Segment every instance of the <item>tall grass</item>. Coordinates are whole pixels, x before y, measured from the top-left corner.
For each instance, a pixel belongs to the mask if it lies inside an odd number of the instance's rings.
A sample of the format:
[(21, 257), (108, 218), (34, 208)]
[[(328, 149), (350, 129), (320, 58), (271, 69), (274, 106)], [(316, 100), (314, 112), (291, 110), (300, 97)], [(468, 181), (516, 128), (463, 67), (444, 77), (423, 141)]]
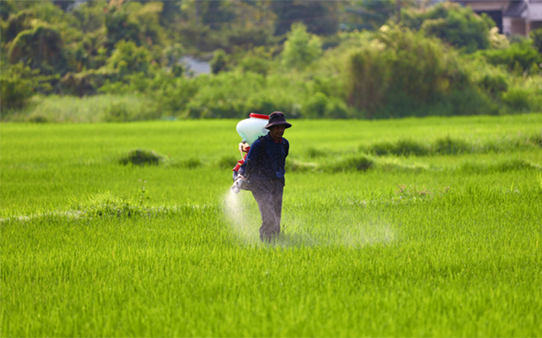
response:
[[(446, 138), (469, 145), (488, 144), (497, 140), (526, 140), (540, 132), (541, 114), (499, 117), (407, 119), (399, 121), (296, 121), (286, 134), (291, 144), (289, 161), (307, 168), (287, 172), (281, 238), (274, 246), (260, 243), (258, 236), (259, 212), (250, 193), (230, 194), (231, 170), (220, 163), (224, 157), (237, 156), (236, 120), (54, 125), (2, 124), (1, 195), (0, 223), (2, 246), (0, 278), (0, 323), (3, 336), (437, 336), (541, 336), (542, 297), (540, 267), (542, 263), (540, 205), (542, 194), (542, 155), (538, 144), (522, 145), (491, 152), (444, 151), (428, 156), (367, 155), (359, 149), (382, 142), (393, 144), (406, 139), (428, 146)], [(150, 149), (170, 159), (155, 165), (119, 164), (119, 159), (133, 149)], [(357, 170), (358, 162), (373, 163), (367, 170)], [(179, 164), (198, 159), (198, 167)]]
[(28, 107), (21, 111), (16, 111), (4, 113), (2, 117), (2, 121), (15, 122), (53, 123), (76, 123), (119, 122), (140, 120), (156, 119), (162, 117), (152, 107), (148, 98), (136, 95), (113, 95), (106, 94), (97, 96), (88, 96), (80, 98), (72, 96), (46, 96), (48, 97), (35, 96)]

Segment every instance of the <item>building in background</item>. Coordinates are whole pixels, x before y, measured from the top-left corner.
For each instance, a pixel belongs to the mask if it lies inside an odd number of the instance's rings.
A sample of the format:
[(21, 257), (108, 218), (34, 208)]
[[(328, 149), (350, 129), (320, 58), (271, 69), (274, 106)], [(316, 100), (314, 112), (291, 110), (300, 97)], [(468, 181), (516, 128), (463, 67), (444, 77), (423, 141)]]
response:
[(477, 13), (485, 13), (494, 20), (500, 32), (508, 36), (513, 35), (523, 35), (528, 36), (531, 31), (542, 27), (542, 0), (451, 0), (465, 6), (469, 6)]

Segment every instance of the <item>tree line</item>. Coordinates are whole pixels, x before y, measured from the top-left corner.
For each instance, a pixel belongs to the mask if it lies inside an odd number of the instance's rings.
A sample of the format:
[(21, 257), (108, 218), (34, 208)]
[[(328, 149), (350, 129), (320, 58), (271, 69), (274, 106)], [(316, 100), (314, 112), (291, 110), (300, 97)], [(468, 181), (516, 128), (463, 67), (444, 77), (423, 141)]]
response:
[[(107, 93), (142, 96), (153, 103), (143, 112), (122, 114), (124, 120), (150, 119), (168, 116), (180, 118), (223, 118), (242, 117), (251, 112), (268, 113), (279, 108), (293, 117), (318, 118), (372, 118), (433, 115), (492, 114), (532, 111), (541, 108), (542, 29), (533, 31), (530, 37), (504, 37), (489, 16), (475, 14), (471, 9), (447, 2), (425, 7), (423, 2), (386, 0), (382, 1), (258, 1), (254, 0), (208, 1), (189, 0), (177, 1), (116, 0), (102, 1), (54, 1), (25, 2), (5, 0), (0, 8), (2, 89), (3, 120), (9, 119), (10, 112), (28, 109), (32, 96), (71, 95), (79, 97)], [(212, 75), (195, 76), (178, 61), (187, 54), (211, 62)]]

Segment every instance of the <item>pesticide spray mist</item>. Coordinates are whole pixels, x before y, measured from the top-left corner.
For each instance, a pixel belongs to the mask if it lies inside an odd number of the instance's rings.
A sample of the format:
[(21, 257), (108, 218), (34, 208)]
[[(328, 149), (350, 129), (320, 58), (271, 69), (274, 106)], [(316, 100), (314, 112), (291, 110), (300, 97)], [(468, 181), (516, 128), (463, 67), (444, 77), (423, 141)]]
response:
[[(259, 229), (261, 225), (261, 216), (257, 205), (252, 196), (249, 192), (245, 192), (235, 193), (230, 190), (224, 197), (223, 208), (224, 213), (230, 224), (235, 234), (242, 243), (252, 245), (258, 245), (262, 244), (259, 236)], [(278, 240), (273, 243), (273, 246), (280, 247), (314, 246), (318, 244), (311, 236), (308, 232), (304, 231), (302, 224), (305, 224), (287, 216), (285, 218), (283, 213), (283, 218), (281, 224), (281, 234)]]
[(242, 193), (237, 194), (230, 190), (229, 189), (224, 198), (223, 208), (224, 213), (232, 227), (232, 229), (239, 239), (243, 242), (248, 244), (251, 243), (255, 243), (259, 242), (259, 236), (258, 225), (259, 215), (254, 215), (254, 212), (251, 212), (248, 201), (246, 201), (246, 194)]
[[(370, 212), (366, 207), (347, 205), (335, 205), (336, 209), (331, 212), (297, 212), (293, 211), (307, 209), (300, 202), (292, 205), (285, 205), (283, 209), (282, 229), (279, 241), (275, 242), (275, 246), (284, 247), (307, 247), (324, 246), (361, 247), (378, 243), (383, 244), (396, 240), (395, 232), (388, 222), (374, 210)], [(259, 231), (261, 220), (257, 205), (249, 192), (242, 192), (238, 194), (228, 191), (224, 197), (223, 210), (235, 234), (243, 244), (260, 244)]]

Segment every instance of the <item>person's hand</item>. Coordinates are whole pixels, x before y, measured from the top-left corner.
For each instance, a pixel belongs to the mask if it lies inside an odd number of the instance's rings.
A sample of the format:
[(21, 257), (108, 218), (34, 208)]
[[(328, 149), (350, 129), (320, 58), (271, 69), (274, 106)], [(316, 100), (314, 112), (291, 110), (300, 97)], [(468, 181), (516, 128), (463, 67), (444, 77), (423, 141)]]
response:
[(247, 142), (243, 142), (239, 143), (239, 151), (242, 152), (243, 152), (247, 153), (250, 147)]

